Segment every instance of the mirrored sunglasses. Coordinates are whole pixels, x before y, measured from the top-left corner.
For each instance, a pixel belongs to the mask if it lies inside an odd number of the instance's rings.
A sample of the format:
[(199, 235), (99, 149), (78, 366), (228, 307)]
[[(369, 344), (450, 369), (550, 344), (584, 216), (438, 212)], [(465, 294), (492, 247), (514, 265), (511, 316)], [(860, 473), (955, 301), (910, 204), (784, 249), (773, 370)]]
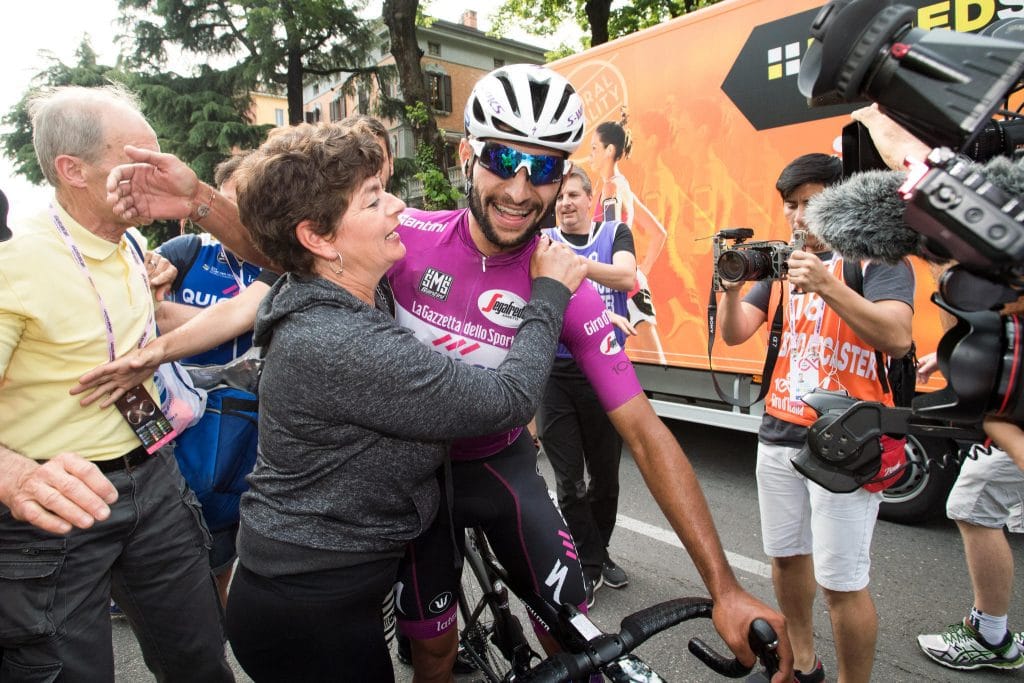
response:
[(558, 183), (571, 166), (571, 162), (559, 156), (529, 154), (495, 142), (487, 142), (479, 140), (468, 141), (476, 156), (479, 163), (486, 169), (503, 179), (513, 178), (521, 168), (526, 168), (529, 180), (534, 186)]

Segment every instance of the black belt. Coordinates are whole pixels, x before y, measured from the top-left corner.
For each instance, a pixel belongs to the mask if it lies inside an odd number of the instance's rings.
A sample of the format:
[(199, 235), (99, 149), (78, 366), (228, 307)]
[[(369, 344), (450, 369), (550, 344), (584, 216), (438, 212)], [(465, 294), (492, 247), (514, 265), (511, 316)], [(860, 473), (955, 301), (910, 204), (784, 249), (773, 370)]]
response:
[(152, 455), (147, 452), (144, 446), (141, 445), (126, 454), (112, 459), (100, 461), (92, 461), (104, 474), (126, 470), (131, 470), (142, 465), (156, 457), (156, 454)]

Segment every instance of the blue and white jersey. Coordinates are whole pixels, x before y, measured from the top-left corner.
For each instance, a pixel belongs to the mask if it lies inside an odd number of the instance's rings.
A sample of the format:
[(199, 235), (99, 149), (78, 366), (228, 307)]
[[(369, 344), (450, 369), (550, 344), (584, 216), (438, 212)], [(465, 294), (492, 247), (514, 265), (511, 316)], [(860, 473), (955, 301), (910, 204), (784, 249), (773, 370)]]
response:
[[(226, 251), (220, 243), (210, 235), (205, 233), (200, 235), (191, 234), (178, 236), (164, 243), (156, 251), (173, 263), (180, 271), (167, 300), (203, 308), (209, 307), (221, 300), (232, 298), (255, 280), (262, 270), (258, 267), (245, 262)], [(252, 335), (250, 331), (209, 351), (182, 359), (183, 364), (210, 365), (226, 363), (247, 351), (252, 345)]]

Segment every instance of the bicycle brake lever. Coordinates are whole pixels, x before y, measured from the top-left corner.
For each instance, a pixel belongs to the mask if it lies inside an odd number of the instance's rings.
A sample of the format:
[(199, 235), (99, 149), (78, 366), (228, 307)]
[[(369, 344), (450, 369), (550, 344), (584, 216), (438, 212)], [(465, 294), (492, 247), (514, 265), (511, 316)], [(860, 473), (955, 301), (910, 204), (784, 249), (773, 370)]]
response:
[(780, 659), (777, 650), (779, 644), (777, 634), (768, 622), (758, 617), (751, 624), (748, 636), (748, 643), (765, 668), (765, 675), (769, 681), (779, 669)]

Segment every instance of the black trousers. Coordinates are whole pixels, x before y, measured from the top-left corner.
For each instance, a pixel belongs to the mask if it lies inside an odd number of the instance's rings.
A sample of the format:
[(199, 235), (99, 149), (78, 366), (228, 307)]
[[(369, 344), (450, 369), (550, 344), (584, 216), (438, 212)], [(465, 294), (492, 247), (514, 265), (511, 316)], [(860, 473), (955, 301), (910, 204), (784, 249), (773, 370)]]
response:
[(607, 416), (588, 380), (581, 373), (574, 376), (560, 373), (549, 377), (541, 411), (541, 419), (544, 450), (554, 471), (559, 506), (571, 532), (584, 567), (599, 565), (608, 558), (607, 549), (615, 524), (619, 492), (618, 472), (623, 442)]
[(227, 610), (227, 633), (233, 651), (242, 668), (256, 683), (368, 681), (394, 681), (394, 675), (384, 633), (381, 605), (394, 583), (399, 559), (384, 559), (335, 570), (272, 578), (263, 577), (240, 565), (231, 587)]

